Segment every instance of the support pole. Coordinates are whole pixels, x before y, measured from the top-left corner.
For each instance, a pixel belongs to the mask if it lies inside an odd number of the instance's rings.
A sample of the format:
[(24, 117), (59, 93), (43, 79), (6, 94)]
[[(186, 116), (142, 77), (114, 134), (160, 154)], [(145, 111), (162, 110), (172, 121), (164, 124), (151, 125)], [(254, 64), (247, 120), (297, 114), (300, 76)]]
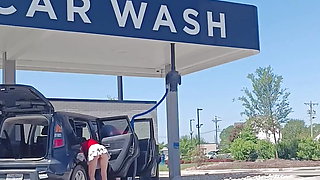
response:
[(7, 53), (5, 52), (3, 52), (2, 56), (2, 60), (3, 60), (2, 64), (3, 72), (2, 70), (3, 76), (2, 83), (7, 84), (15, 84), (16, 82), (16, 64), (15, 60), (7, 60)]
[(200, 141), (201, 139), (200, 135), (201, 137), (200, 130), (201, 127), (200, 122), (200, 118), (199, 111), (203, 110), (199, 108), (197, 108), (197, 123), (198, 137), (197, 136), (198, 140), (198, 145), (200, 150), (200, 146), (201, 142)]
[(190, 127), (189, 125), (190, 129), (190, 133), (191, 143), (193, 140), (193, 132), (192, 125), (192, 121), (196, 121), (194, 119), (190, 119)]
[(218, 146), (219, 142), (218, 144), (218, 130), (219, 132), (218, 127), (218, 122), (223, 120), (218, 119), (218, 116), (216, 116), (215, 115), (214, 120), (212, 120), (215, 124), (215, 142)]
[(178, 101), (178, 87), (177, 89), (178, 84), (181, 84), (181, 78), (180, 74), (176, 71), (175, 64), (175, 44), (171, 43), (171, 71), (167, 73), (166, 78), (166, 82), (167, 88), (169, 85), (169, 91), (166, 100), (167, 122), (168, 149), (169, 158), (168, 162), (169, 170), (169, 176), (170, 180), (181, 180), (180, 163), (179, 137), (179, 124)]
[(119, 101), (123, 101), (123, 83), (122, 76), (117, 76), (117, 80), (118, 94), (118, 99)]
[(315, 117), (316, 112), (313, 108), (313, 106), (315, 106), (319, 104), (311, 101), (309, 102), (311, 103), (304, 103), (304, 104), (309, 106), (308, 114), (310, 115), (310, 129), (311, 133), (310, 134), (312, 139), (314, 138), (313, 131), (313, 119), (317, 117)]

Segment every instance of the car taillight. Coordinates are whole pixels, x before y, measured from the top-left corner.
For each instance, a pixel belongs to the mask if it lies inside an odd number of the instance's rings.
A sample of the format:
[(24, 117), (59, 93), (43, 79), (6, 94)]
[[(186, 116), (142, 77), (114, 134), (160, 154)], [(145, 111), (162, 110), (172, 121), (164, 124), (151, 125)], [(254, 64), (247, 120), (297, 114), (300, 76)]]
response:
[(62, 128), (59, 124), (56, 124), (54, 132), (54, 135), (53, 148), (58, 148), (63, 147), (65, 143), (64, 144), (64, 140)]
[(64, 140), (62, 139), (54, 139), (54, 143), (53, 147), (56, 148), (58, 148), (64, 146)]

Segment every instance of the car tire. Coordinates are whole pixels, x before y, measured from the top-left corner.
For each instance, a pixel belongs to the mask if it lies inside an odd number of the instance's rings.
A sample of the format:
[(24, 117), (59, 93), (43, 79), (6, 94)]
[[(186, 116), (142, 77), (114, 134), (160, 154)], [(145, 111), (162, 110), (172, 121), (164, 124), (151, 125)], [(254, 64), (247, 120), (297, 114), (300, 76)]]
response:
[(77, 165), (74, 169), (71, 176), (70, 180), (89, 180), (86, 172), (82, 165)]

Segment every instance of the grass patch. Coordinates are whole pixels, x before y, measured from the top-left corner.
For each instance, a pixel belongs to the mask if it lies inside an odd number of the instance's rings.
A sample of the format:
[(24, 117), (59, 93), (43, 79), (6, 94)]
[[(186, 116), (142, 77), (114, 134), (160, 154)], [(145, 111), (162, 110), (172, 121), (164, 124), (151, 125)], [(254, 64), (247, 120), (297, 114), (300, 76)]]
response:
[[(194, 163), (190, 163), (192, 164), (181, 164), (181, 170), (187, 169), (188, 168), (196, 166), (196, 164)], [(168, 169), (167, 165), (160, 164), (159, 166), (159, 170), (162, 171), (168, 171)]]

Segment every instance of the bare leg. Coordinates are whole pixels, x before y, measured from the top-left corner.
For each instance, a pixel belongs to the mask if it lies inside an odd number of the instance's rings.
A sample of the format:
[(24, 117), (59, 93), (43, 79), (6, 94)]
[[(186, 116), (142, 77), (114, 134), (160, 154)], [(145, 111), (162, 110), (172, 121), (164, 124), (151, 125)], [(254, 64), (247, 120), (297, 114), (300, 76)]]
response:
[(107, 180), (107, 170), (109, 158), (107, 154), (102, 154), (99, 159), (99, 161), (101, 169), (101, 174), (102, 180)]
[(91, 180), (95, 180), (95, 175), (97, 164), (99, 157), (100, 156), (95, 156), (93, 160), (88, 162), (88, 163), (89, 179)]

